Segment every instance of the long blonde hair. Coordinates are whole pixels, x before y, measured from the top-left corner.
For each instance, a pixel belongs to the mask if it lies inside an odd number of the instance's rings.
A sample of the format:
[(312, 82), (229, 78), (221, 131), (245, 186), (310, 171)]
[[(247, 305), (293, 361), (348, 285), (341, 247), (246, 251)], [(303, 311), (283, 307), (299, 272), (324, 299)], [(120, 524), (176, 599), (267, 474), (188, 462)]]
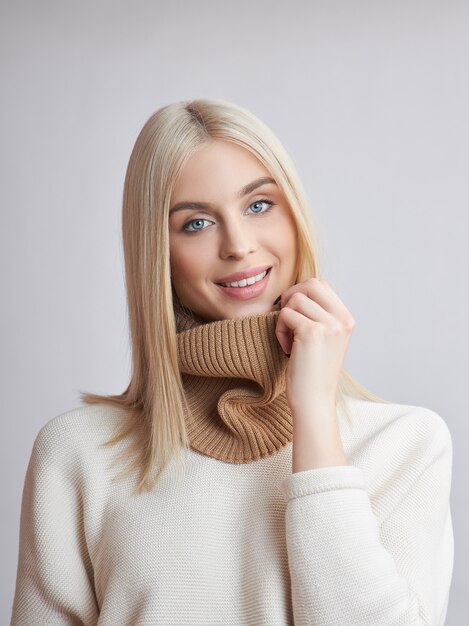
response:
[[(171, 194), (176, 180), (187, 159), (205, 142), (218, 139), (234, 143), (252, 152), (272, 175), (290, 206), (298, 231), (299, 259), (297, 283), (312, 276), (321, 277), (317, 254), (318, 246), (310, 220), (310, 213), (304, 189), (292, 160), (273, 132), (253, 114), (238, 105), (218, 99), (198, 99), (192, 101), (172, 103), (157, 110), (146, 122), (137, 138), (130, 157), (124, 182), (122, 226), (129, 326), (131, 336), (132, 370), (130, 383), (123, 393), (115, 395), (103, 395), (81, 392), (81, 401), (90, 404), (105, 403), (124, 409), (124, 419), (115, 435), (103, 445), (111, 446), (129, 437), (130, 445), (121, 450), (119, 460), (124, 467), (122, 476), (139, 471), (138, 493), (152, 490), (172, 457), (180, 461), (180, 452), (189, 448), (184, 416), (187, 408), (178, 365), (176, 341), (177, 316), (181, 306), (172, 289), (170, 271), (168, 213)], [(362, 386), (342, 367), (337, 392), (336, 404), (350, 419), (343, 397), (348, 395), (377, 402), (386, 402)]]

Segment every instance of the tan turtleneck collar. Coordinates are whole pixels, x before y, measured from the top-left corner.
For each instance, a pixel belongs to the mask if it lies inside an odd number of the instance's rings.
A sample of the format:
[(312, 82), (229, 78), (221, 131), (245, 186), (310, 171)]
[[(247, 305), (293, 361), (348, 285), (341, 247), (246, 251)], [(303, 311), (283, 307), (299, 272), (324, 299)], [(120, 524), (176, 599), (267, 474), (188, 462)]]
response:
[(177, 341), (179, 365), (190, 413), (187, 417), (187, 430), (191, 448), (211, 457), (230, 463), (248, 463), (273, 454), (292, 441), (293, 427), (292, 416), (285, 394), (285, 376), (288, 359), (274, 334), (279, 311), (273, 311), (268, 313), (220, 320), (206, 323), (199, 317), (179, 316), (177, 324)]

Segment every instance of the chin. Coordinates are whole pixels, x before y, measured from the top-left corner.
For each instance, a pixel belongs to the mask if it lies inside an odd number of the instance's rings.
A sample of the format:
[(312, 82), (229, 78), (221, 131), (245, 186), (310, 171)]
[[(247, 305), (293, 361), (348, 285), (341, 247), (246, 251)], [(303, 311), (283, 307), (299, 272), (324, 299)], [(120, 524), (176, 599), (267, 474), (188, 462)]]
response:
[(276, 308), (266, 303), (264, 304), (250, 304), (252, 305), (246, 304), (243, 306), (233, 307), (232, 314), (227, 315), (226, 317), (238, 318), (252, 315), (265, 314), (270, 312), (277, 309)]

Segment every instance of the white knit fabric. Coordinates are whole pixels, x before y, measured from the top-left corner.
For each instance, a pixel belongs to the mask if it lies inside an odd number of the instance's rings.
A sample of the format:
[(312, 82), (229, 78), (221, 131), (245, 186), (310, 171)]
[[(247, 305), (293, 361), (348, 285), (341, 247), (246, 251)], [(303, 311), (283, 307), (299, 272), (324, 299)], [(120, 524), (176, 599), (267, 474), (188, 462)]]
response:
[(100, 406), (80, 407), (49, 420), (36, 437), (26, 475), (22, 503), (18, 570), (11, 626), (118, 626), (223, 625), (408, 626), (444, 624), (452, 575), (454, 550), (450, 500), (452, 465), (452, 439), (445, 421), (434, 411), (421, 407), (348, 400), (355, 424), (352, 429), (344, 416), (340, 415), (340, 428), (348, 465), (319, 468), (291, 474), (291, 443), (272, 456), (248, 464), (229, 464), (190, 450), (182, 473), (177, 473), (174, 460), (153, 492), (138, 496), (133, 493), (136, 478), (111, 483), (116, 470), (109, 467), (116, 449), (99, 447), (122, 417), (121, 410)]

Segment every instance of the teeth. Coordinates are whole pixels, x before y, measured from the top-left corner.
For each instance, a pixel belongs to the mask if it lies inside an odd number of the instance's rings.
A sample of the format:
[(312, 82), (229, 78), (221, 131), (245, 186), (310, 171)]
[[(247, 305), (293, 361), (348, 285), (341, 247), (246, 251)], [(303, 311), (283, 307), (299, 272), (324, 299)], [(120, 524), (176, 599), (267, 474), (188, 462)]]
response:
[(230, 283), (220, 283), (226, 287), (244, 287), (247, 285), (251, 285), (263, 279), (267, 273), (267, 270), (257, 275), (247, 279), (243, 279), (239, 281), (235, 281)]

